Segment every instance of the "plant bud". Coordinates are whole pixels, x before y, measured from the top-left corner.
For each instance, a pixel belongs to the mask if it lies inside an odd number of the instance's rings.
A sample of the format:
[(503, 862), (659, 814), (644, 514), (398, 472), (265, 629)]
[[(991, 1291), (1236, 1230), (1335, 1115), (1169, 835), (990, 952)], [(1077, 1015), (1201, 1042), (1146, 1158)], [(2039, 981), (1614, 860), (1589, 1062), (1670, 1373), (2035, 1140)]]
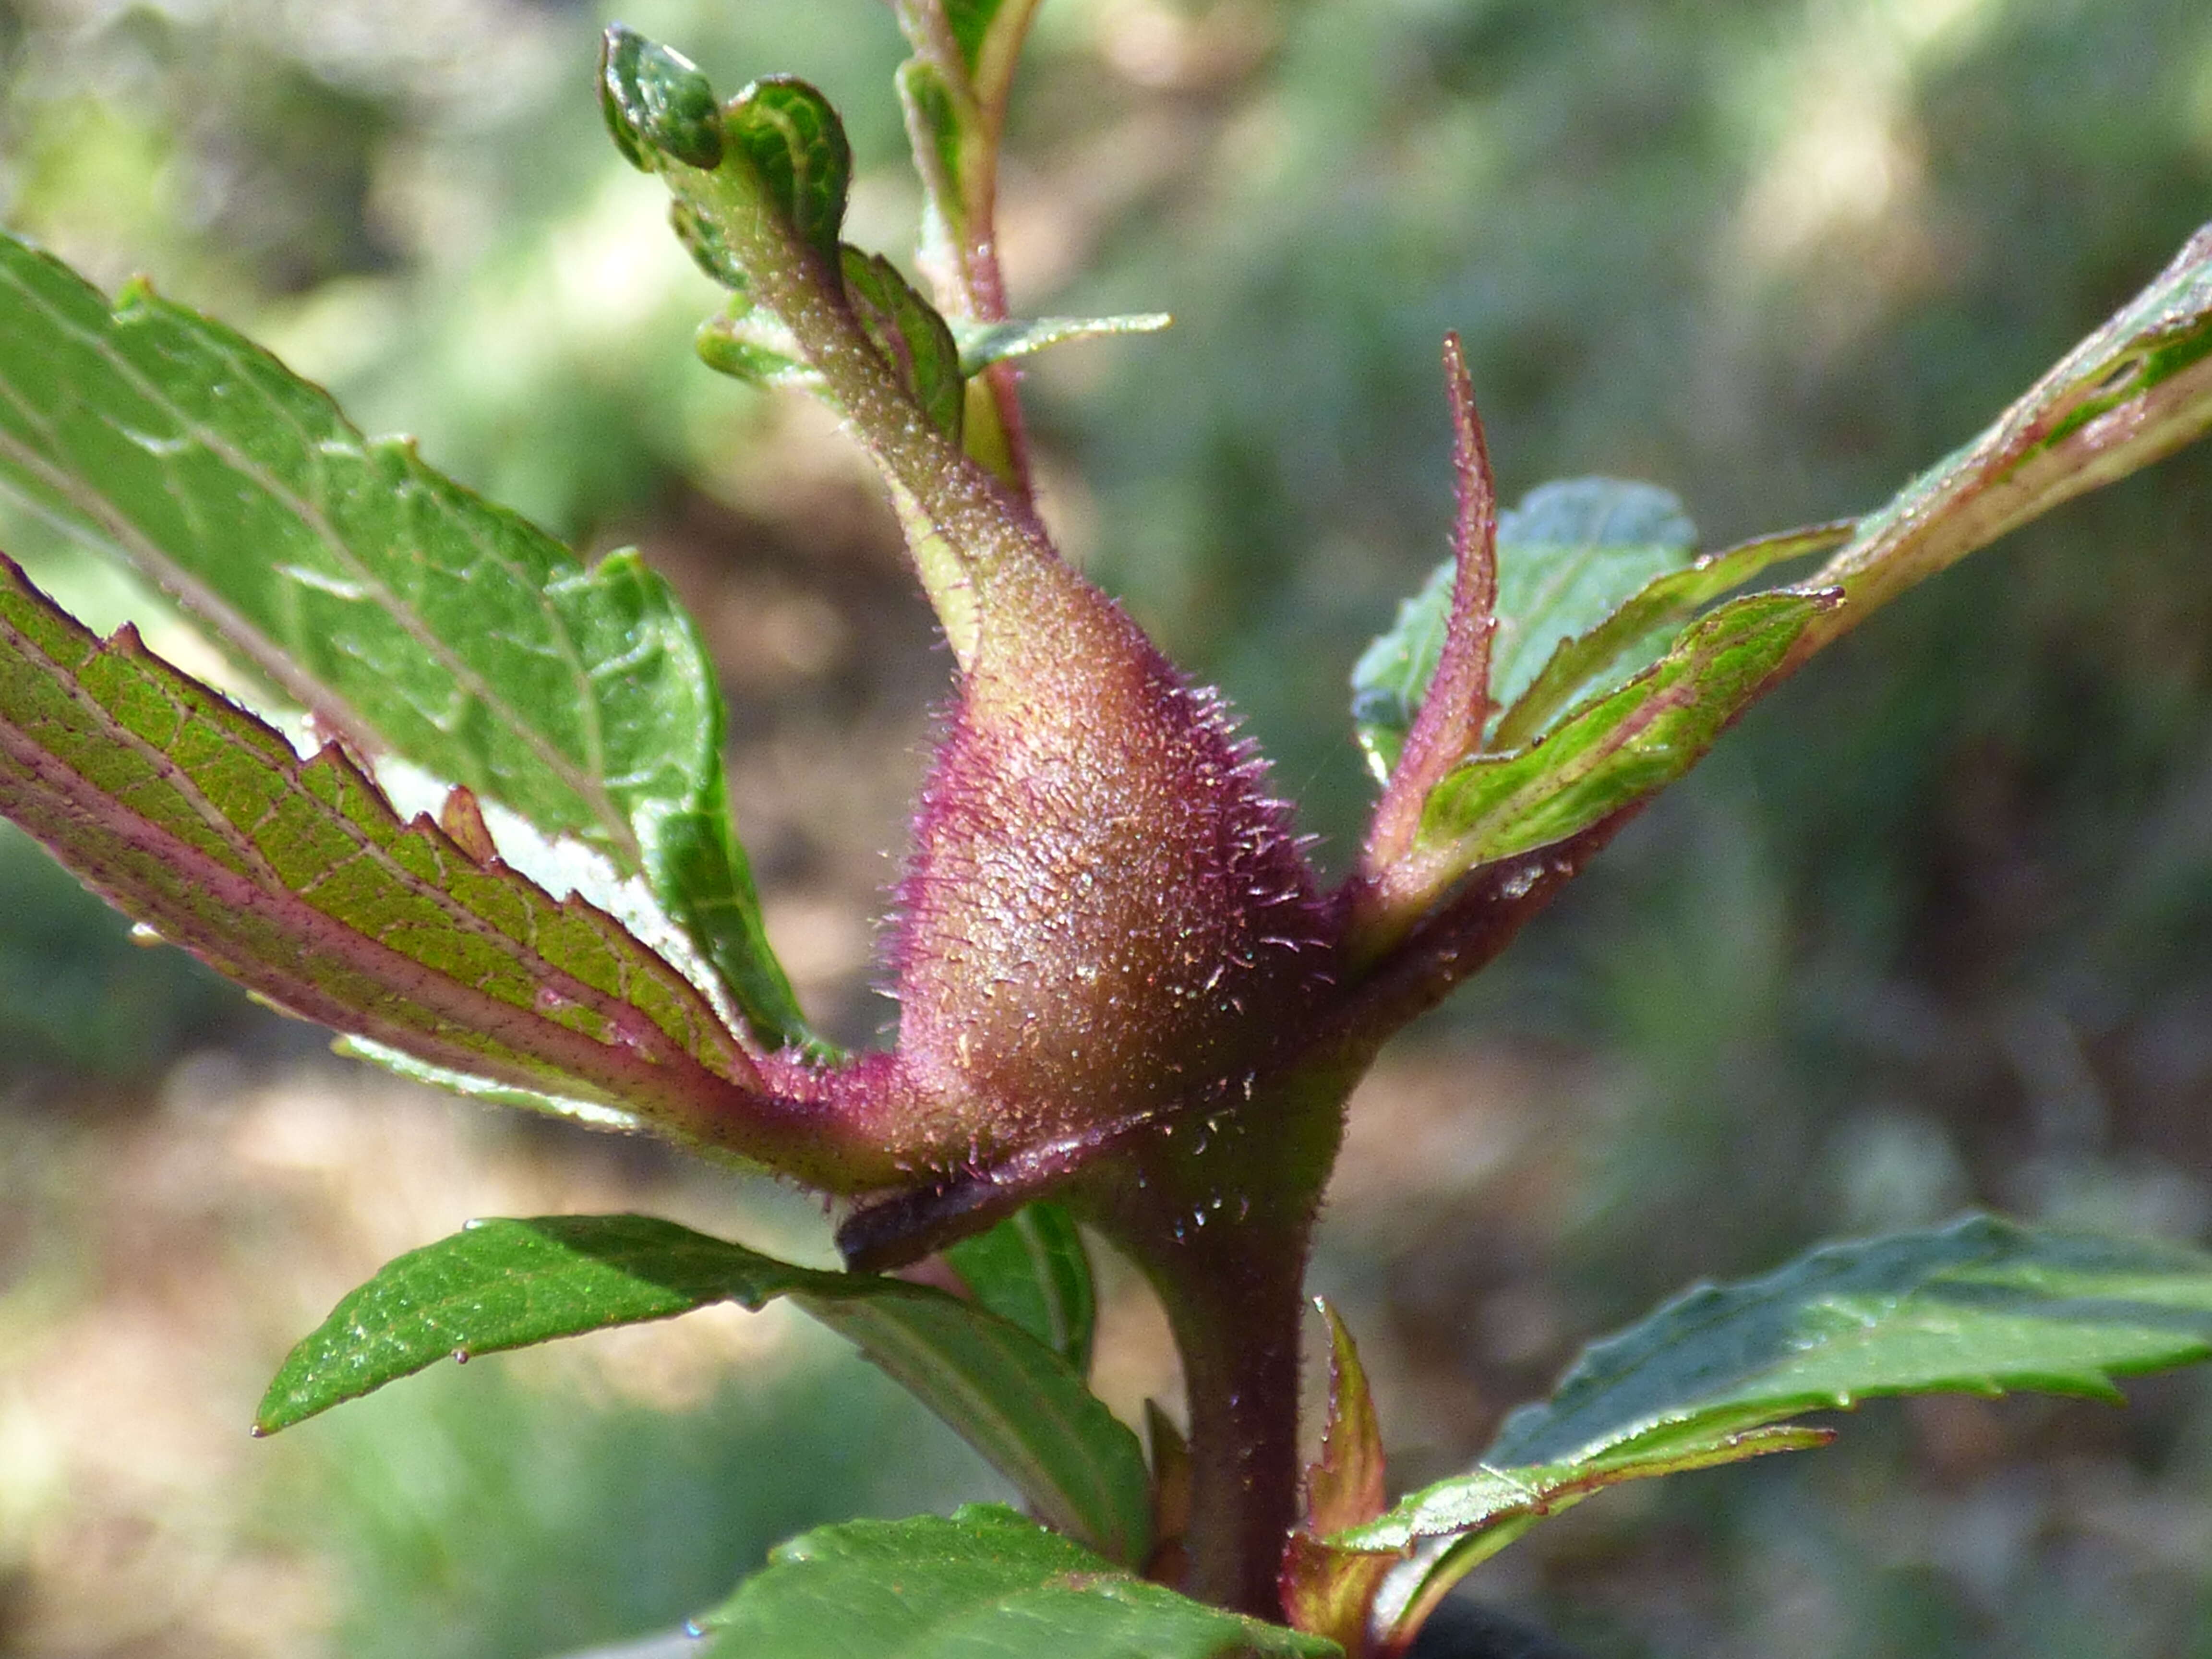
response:
[(1052, 561), (989, 578), (981, 586), (983, 629), (924, 788), (892, 957), (902, 1017), (893, 1073), (905, 1131), (944, 1156), (975, 1164), (1165, 1110), (1242, 1099), (1273, 1043), (1297, 1038), (1300, 1013), (1329, 963), (1322, 904), (1283, 805), (1263, 795), (1264, 769), (1208, 693), (1192, 690), (1119, 607), (1066, 567)]

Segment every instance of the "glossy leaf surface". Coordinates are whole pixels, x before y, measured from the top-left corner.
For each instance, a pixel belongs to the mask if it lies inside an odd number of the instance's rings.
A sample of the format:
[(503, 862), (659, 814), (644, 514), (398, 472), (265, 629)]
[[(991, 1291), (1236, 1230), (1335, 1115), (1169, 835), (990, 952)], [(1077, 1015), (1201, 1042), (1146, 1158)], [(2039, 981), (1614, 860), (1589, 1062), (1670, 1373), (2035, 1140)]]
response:
[(775, 76), (752, 82), (732, 100), (726, 117), (729, 146), (742, 154), (763, 187), (769, 205), (830, 273), (837, 270), (839, 239), (851, 177), (850, 150), (840, 119), (828, 100), (812, 87), (793, 77)]
[(1080, 1374), (1088, 1370), (1097, 1318), (1095, 1286), (1087, 1252), (1077, 1224), (1066, 1209), (1055, 1203), (1040, 1202), (1027, 1206), (988, 1231), (956, 1243), (945, 1251), (945, 1261), (981, 1306), (1015, 1324), (1062, 1356)]
[(1116, 1570), (1102, 1558), (1002, 1507), (970, 1505), (950, 1517), (925, 1516), (901, 1521), (860, 1521), (815, 1529), (775, 1548), (766, 1568), (745, 1582), (725, 1605), (697, 1621), (705, 1636), (700, 1659), (854, 1659), (854, 1656), (896, 1656), (901, 1659), (1327, 1659), (1340, 1653), (1336, 1644), (1213, 1608)]
[(489, 1220), (396, 1259), (340, 1302), (319, 1328), (297, 1345), (268, 1390), (257, 1420), (264, 1431), (282, 1428), (453, 1355), (495, 1352), (604, 1328), (669, 1317), (721, 1300), (752, 1308), (783, 1295), (847, 1338), (971, 1443), (1054, 1524), (1121, 1561), (1140, 1560), (1150, 1542), (1148, 1477), (1135, 1436), (1112, 1418), (1066, 1361), (1014, 1325), (944, 1292), (894, 1279), (806, 1269), (652, 1217), (607, 1216)]
[(723, 713), (704, 647), (666, 585), (631, 552), (588, 567), (521, 518), (483, 501), (424, 464), (404, 440), (365, 440), (325, 394), (234, 331), (137, 285), (115, 305), (46, 255), (0, 235), (0, 477), (44, 510), (120, 552), (182, 600), (234, 654), (365, 752), (392, 754), (508, 807), (550, 835), (578, 836), (647, 881), (724, 976), (763, 1039), (775, 1044), (805, 1036), (797, 1006), (764, 937), (750, 877), (731, 830), (720, 750)]
[(556, 899), (506, 866), (469, 851), (426, 818), (404, 823), (355, 763), (333, 745), (303, 761), (281, 733), (145, 651), (128, 628), (104, 643), (40, 596), (12, 563), (0, 558), (0, 813), (19, 823), (117, 908), (284, 1009), (443, 1066), (532, 1091), (595, 1103), (621, 1121), (649, 1121), (684, 1138), (715, 1140), (722, 1121), (742, 1120), (757, 1076), (698, 989), (605, 912), (578, 898)]
[(2023, 1389), (2113, 1397), (2112, 1378), (2212, 1357), (2212, 1255), (2163, 1243), (2056, 1233), (1978, 1216), (1948, 1227), (1823, 1248), (1761, 1279), (1694, 1290), (1585, 1353), (1549, 1401), (1514, 1413), (1484, 1461), (1497, 1467), (1577, 1462), (1626, 1449), (1654, 1455), (1815, 1410), (1848, 1407), (1869, 1396), (1942, 1390), (1991, 1395)]

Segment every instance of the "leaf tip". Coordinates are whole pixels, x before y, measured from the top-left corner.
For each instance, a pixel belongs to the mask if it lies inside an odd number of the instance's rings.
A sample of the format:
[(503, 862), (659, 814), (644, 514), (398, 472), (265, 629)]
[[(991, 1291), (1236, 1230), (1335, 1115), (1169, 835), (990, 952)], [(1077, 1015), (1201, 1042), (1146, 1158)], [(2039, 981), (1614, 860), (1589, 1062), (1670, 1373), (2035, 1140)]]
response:
[(717, 167), (723, 155), (723, 118), (708, 80), (689, 58), (617, 23), (609, 27), (603, 37), (599, 82), (602, 113), (612, 139), (626, 160), (643, 172), (653, 169), (653, 152), (702, 171)]

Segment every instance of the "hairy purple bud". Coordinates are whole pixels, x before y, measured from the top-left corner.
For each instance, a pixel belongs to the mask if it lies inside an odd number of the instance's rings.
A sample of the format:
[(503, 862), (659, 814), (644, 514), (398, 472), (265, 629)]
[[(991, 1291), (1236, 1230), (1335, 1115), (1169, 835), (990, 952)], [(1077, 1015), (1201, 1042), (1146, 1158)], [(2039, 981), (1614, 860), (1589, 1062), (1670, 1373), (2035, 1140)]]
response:
[(1233, 733), (1215, 697), (1189, 686), (1117, 605), (1057, 562), (987, 584), (981, 634), (924, 789), (892, 959), (902, 1015), (892, 1085), (908, 1137), (970, 1164), (1170, 1109), (1237, 1097), (1325, 977), (1331, 946), (1316, 884), (1282, 805), (1263, 793), (1264, 765)]

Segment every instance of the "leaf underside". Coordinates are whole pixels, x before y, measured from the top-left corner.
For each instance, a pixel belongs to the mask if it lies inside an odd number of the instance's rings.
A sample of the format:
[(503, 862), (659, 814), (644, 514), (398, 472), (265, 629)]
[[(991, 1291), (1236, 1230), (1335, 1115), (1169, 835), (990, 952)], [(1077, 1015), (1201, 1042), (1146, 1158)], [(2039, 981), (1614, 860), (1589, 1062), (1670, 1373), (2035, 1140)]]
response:
[(0, 809), (115, 906), (284, 1009), (438, 1065), (519, 1088), (592, 1102), (696, 1137), (744, 1099), (757, 1074), (696, 988), (603, 911), (576, 897), (557, 899), (498, 861), (471, 853), (425, 818), (403, 823), (369, 779), (335, 745), (302, 761), (282, 734), (144, 650), (128, 628), (105, 644), (46, 599), (10, 562), (0, 557)]
[(1064, 1206), (1048, 1201), (1028, 1205), (995, 1226), (954, 1243), (944, 1252), (946, 1261), (982, 1307), (1021, 1328), (1063, 1357), (1079, 1374), (1088, 1373), (1097, 1318), (1096, 1293), (1088, 1255), (1077, 1224)]
[(1135, 1435), (1111, 1417), (1065, 1359), (1012, 1323), (944, 1292), (900, 1279), (809, 1269), (653, 1218), (619, 1214), (488, 1220), (393, 1261), (340, 1302), (319, 1328), (295, 1346), (270, 1386), (256, 1420), (261, 1431), (275, 1431), (452, 1356), (495, 1352), (609, 1327), (663, 1319), (726, 1300), (752, 1309), (783, 1295), (848, 1340), (975, 1446), (1055, 1526), (1119, 1561), (1140, 1562), (1151, 1543), (1148, 1478)]
[(786, 1542), (723, 1606), (696, 1622), (705, 1636), (700, 1659), (854, 1659), (854, 1656), (896, 1656), (901, 1659), (1329, 1659), (1342, 1653), (1335, 1644), (1212, 1607), (1118, 1571), (1097, 1555), (1003, 1507), (977, 1504), (945, 1517), (926, 1516), (899, 1521), (860, 1521), (823, 1528)]
[(363, 438), (325, 394), (235, 332), (134, 283), (113, 305), (51, 256), (0, 234), (0, 480), (54, 519), (122, 555), (179, 599), (234, 659), (365, 754), (394, 756), (507, 807), (550, 836), (576, 836), (642, 878), (713, 963), (764, 1042), (806, 1039), (788, 984), (768, 948), (748, 868), (732, 833), (720, 755), (722, 708), (701, 639), (664, 581), (629, 551), (591, 567), (519, 516), (484, 501), (422, 463), (406, 440)]

